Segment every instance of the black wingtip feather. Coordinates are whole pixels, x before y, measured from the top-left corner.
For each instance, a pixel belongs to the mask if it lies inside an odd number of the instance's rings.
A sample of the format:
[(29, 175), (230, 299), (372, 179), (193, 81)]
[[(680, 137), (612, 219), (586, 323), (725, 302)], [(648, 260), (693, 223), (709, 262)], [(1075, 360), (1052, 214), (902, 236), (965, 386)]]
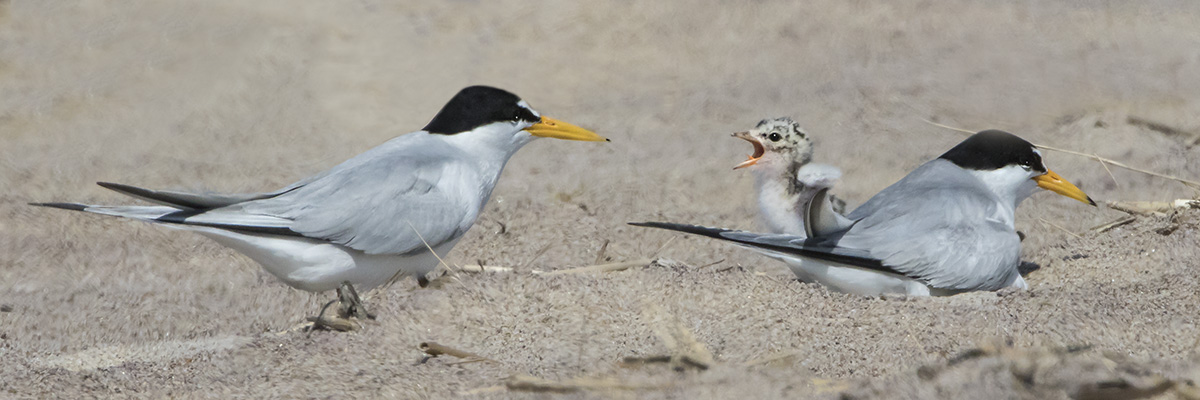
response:
[(102, 182), (98, 181), (96, 184), (104, 188), (115, 191), (125, 193), (137, 193), (148, 192), (147, 190), (132, 186), (123, 184), (108, 182)]
[(47, 202), (45, 203), (28, 203), (28, 205), (34, 206), (54, 208), (64, 209), (78, 211), (85, 211), (88, 206), (83, 204), (73, 203)]
[(199, 204), (172, 196), (166, 196), (151, 190), (124, 184), (105, 182), (96, 182), (99, 186), (124, 194), (134, 197), (172, 207), (196, 210), (211, 208), (201, 204)]
[(729, 229), (715, 228), (694, 225), (660, 222), (630, 222), (629, 225), (662, 229), (682, 232), (710, 237), (719, 239), (730, 240), (719, 235), (722, 233), (734, 231)]
[(630, 225), (663, 229), (699, 235), (781, 253), (808, 257), (835, 262), (866, 269), (901, 275), (905, 274), (883, 264), (880, 260), (842, 255), (796, 247), (778, 246), (765, 243), (759, 243), (726, 236), (722, 234), (733, 232), (743, 232), (729, 229), (713, 228), (693, 225), (659, 222), (637, 222)]

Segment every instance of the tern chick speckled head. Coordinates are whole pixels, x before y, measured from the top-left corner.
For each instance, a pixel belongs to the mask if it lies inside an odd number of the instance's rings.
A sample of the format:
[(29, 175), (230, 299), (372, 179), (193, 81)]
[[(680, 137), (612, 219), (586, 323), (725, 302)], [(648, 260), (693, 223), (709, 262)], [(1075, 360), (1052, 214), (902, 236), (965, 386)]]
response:
[(738, 169), (755, 165), (772, 168), (785, 168), (792, 165), (797, 166), (807, 164), (812, 159), (813, 149), (812, 141), (804, 130), (796, 122), (787, 117), (762, 120), (753, 130), (734, 133), (733, 136), (750, 142), (754, 148), (754, 152), (748, 159), (733, 168)]

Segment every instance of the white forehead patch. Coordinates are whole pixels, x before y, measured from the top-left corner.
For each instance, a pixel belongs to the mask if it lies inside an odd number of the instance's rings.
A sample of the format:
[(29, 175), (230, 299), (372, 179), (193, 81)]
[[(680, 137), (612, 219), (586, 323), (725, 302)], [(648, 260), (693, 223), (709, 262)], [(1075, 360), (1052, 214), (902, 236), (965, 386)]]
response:
[(525, 109), (529, 111), (536, 116), (540, 118), (541, 117), (540, 113), (535, 110), (534, 110), (523, 100), (521, 100), (516, 104), (520, 107)]

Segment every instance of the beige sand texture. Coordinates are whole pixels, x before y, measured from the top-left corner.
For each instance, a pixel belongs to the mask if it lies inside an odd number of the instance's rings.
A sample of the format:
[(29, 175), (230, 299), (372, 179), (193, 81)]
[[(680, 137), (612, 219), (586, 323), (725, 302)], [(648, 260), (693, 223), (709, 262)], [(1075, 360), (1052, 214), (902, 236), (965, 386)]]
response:
[[(658, 220), (757, 229), (750, 174), (731, 170), (751, 149), (728, 135), (769, 117), (792, 116), (817, 138), (817, 160), (844, 168), (838, 194), (855, 205), (964, 138), (924, 120), (970, 129), (1002, 128), (1039, 143), (1081, 151), (1167, 174), (1200, 180), (1200, 3), (1188, 0), (1106, 1), (984, 1), (972, 0), (683, 2), (375, 1), (4, 1), (0, 7), (0, 398), (148, 397), (153, 398), (1081, 398), (1100, 396), (1196, 399), (1200, 374), (1200, 209), (1145, 217), (1100, 234), (1088, 229), (1126, 215), (1043, 192), (1026, 201), (1017, 214), (1031, 290), (1015, 293), (977, 293), (944, 298), (866, 298), (834, 293), (794, 280), (778, 262), (706, 239), (626, 226), (629, 221)], [(453, 274), (434, 289), (417, 289), (411, 279), (367, 296), (379, 318), (353, 333), (286, 331), (334, 296), (288, 289), (246, 258), (199, 236), (138, 222), (28, 206), (26, 202), (63, 201), (115, 204), (131, 200), (93, 185), (101, 180), (167, 189), (248, 192), (276, 189), (425, 124), (455, 91), (475, 83), (511, 89), (540, 111), (608, 135), (610, 144), (537, 140), (513, 157), (480, 220), (449, 256), (448, 263), (513, 267), (515, 272)], [(1178, 200), (1199, 195), (1186, 185), (1047, 151), (1046, 164), (1100, 200)], [(436, 342), (496, 360), (467, 363), (445, 355), (419, 364), (421, 342)], [(653, 257), (660, 261), (618, 272), (535, 275), (547, 271)], [(675, 355), (675, 363), (624, 364), (624, 358)], [(686, 362), (712, 356), (703, 372)], [(1134, 117), (1174, 128), (1152, 130)]]

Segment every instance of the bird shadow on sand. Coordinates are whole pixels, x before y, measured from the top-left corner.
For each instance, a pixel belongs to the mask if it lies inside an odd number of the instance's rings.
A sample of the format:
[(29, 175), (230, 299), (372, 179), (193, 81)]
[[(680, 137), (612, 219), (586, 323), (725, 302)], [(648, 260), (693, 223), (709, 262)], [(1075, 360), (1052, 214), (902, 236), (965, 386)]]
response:
[(1041, 269), (1040, 265), (1034, 262), (1022, 261), (1018, 267), (1018, 272), (1023, 276), (1027, 276), (1033, 272)]

